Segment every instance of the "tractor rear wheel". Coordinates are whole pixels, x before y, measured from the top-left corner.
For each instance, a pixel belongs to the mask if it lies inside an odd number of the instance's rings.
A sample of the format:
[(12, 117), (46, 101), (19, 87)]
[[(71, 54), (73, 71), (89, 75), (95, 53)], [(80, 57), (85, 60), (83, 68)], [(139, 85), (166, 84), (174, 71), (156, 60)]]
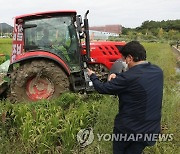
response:
[(61, 94), (69, 89), (69, 81), (67, 76), (62, 69), (62, 68), (55, 64), (54, 62), (45, 60), (32, 60), (32, 61), (22, 64), (17, 70), (12, 73), (11, 74), (10, 95), (10, 100), (17, 102), (22, 101), (35, 101), (43, 99), (49, 99), (58, 97)]

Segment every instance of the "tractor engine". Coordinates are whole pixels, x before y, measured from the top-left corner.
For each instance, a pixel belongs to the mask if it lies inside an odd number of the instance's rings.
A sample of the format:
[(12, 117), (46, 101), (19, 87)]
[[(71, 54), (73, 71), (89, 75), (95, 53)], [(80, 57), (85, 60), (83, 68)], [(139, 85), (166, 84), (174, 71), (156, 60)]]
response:
[[(88, 63), (88, 67), (94, 71), (95, 71), (97, 75), (101, 81), (107, 81), (107, 76), (108, 78), (109, 71), (116, 60), (122, 58), (121, 51), (122, 48), (125, 44), (125, 42), (120, 42), (102, 41), (97, 41), (95, 42), (91, 42), (90, 45), (90, 56), (91, 62)], [(82, 53), (85, 54), (85, 53), (86, 52)]]

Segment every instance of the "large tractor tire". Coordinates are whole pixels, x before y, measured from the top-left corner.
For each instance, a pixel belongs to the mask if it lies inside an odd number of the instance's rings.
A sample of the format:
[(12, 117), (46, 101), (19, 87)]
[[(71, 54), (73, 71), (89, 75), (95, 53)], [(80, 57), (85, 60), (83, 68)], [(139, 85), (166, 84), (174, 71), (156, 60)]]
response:
[(67, 76), (62, 69), (62, 68), (55, 64), (54, 62), (46, 60), (40, 59), (42, 60), (33, 60), (29, 62), (22, 64), (17, 70), (12, 73), (11, 74), (10, 94), (10, 98), (13, 102), (28, 101), (37, 101), (43, 99), (50, 99), (58, 97), (59, 95), (68, 90), (69, 90), (69, 81)]

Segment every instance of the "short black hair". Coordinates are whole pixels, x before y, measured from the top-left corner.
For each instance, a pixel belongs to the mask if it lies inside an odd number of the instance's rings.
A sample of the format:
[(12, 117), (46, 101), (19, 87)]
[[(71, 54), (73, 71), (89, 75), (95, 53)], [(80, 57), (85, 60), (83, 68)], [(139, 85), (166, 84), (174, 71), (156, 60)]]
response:
[(132, 41), (128, 43), (122, 48), (121, 53), (125, 58), (129, 55), (131, 55), (133, 57), (133, 61), (136, 62), (144, 60), (146, 60), (146, 51), (144, 47), (137, 41)]

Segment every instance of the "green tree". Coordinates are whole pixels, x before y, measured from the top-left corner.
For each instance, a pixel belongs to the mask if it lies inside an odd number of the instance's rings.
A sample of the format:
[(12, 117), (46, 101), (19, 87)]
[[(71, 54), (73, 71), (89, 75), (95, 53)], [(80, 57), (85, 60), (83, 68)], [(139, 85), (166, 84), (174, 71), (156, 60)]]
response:
[(158, 34), (158, 38), (162, 38), (164, 33), (164, 32), (163, 28), (160, 28)]

